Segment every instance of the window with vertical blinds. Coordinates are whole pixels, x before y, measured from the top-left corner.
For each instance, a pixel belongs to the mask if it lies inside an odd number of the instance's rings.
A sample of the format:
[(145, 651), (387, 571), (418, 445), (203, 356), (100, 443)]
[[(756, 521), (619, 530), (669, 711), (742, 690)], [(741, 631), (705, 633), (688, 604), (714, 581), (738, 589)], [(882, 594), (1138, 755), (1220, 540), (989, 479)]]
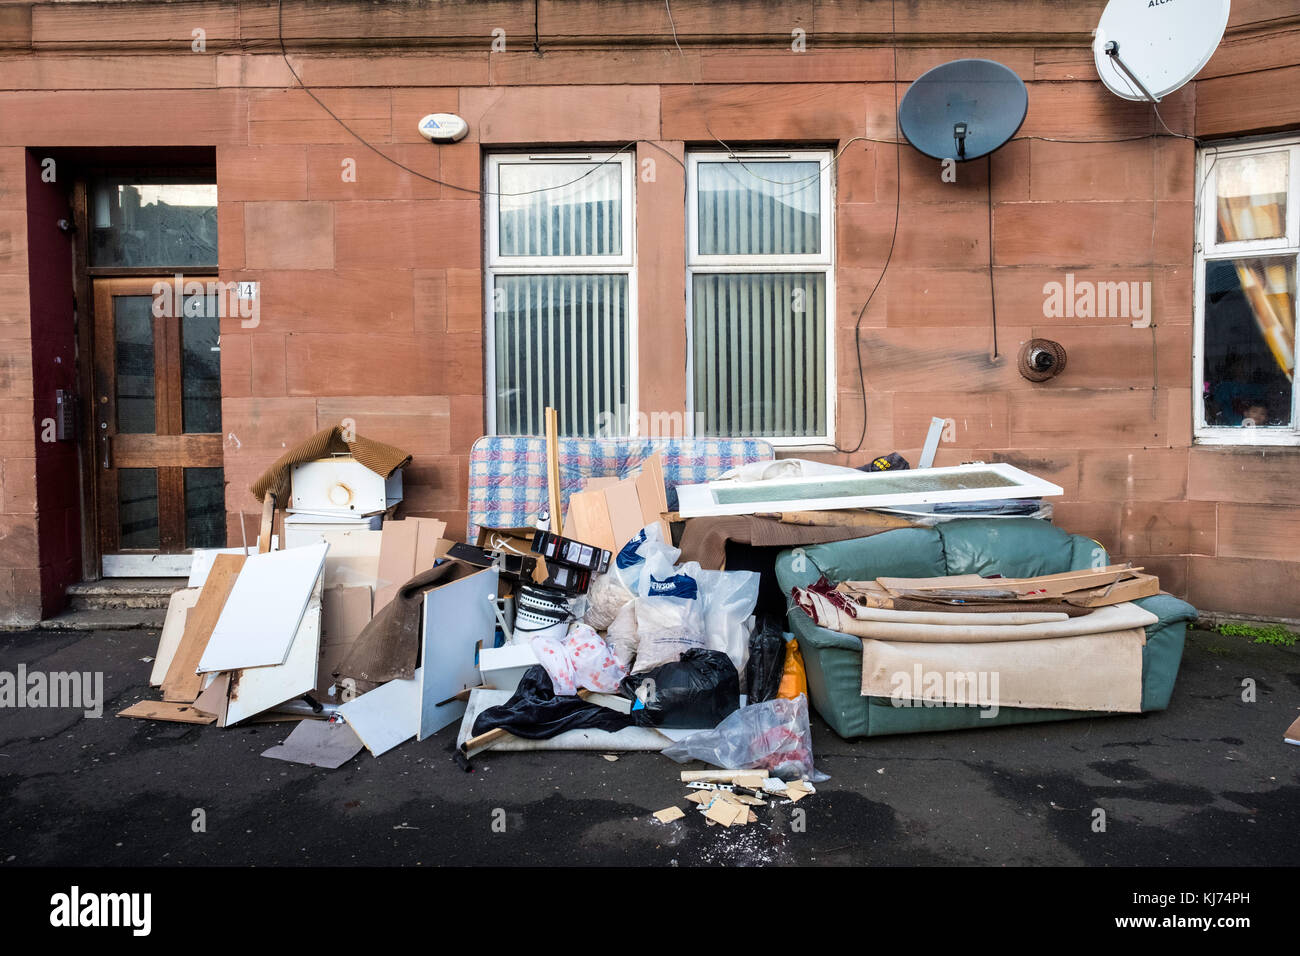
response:
[(691, 409), (696, 434), (715, 436), (758, 436), (789, 444), (829, 442), (833, 423), (832, 330), (827, 321), (832, 312), (829, 152), (802, 152), (775, 156), (720, 153), (692, 153), (688, 165), (688, 273)]
[(631, 159), (626, 155), (563, 157), (504, 155), (488, 158), (488, 264), (490, 425), (496, 434), (542, 434), (546, 406), (558, 409), (560, 433), (579, 436), (628, 434), (633, 403), (633, 287)]

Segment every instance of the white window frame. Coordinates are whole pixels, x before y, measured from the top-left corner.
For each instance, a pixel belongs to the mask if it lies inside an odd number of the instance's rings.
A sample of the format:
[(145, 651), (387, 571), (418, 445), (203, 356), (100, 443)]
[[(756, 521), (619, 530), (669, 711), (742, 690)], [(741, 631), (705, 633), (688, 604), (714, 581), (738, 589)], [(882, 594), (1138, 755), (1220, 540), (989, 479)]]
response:
[[(693, 280), (697, 273), (795, 273), (824, 272), (826, 279), (825, 339), (826, 343), (826, 433), (815, 436), (761, 436), (764, 441), (786, 450), (804, 449), (818, 451), (835, 447), (836, 395), (836, 325), (834, 211), (833, 152), (828, 149), (803, 150), (756, 149), (743, 151), (693, 150), (687, 153), (686, 220), (687, 236), (686, 314), (687, 394), (687, 435), (695, 435), (694, 354), (693, 329), (694, 325)], [(703, 255), (699, 253), (698, 218), (698, 167), (700, 163), (725, 162), (741, 163), (762, 161), (817, 162), (820, 167), (819, 190), (820, 204), (820, 252), (815, 254), (779, 255)], [(757, 436), (735, 435), (730, 437), (744, 438)]]
[[(628, 437), (636, 437), (639, 414), (639, 374), (636, 248), (636, 212), (635, 179), (631, 152), (586, 151), (569, 149), (562, 151), (501, 152), (487, 155), (484, 161), (487, 194), (485, 198), (484, 312), (485, 340), (485, 406), (488, 434), (497, 435), (497, 409), (494, 296), (495, 280), (498, 276), (618, 274), (628, 276), (627, 384), (628, 394)], [(608, 163), (620, 167), (621, 197), (623, 215), (621, 251), (619, 255), (589, 256), (508, 256), (500, 254), (500, 166), (520, 164), (541, 165), (565, 163)]]
[[(1194, 440), (1195, 444), (1262, 446), (1300, 445), (1300, 382), (1292, 382), (1291, 425), (1252, 428), (1206, 425), (1204, 412), (1205, 300), (1207, 262), (1251, 257), (1291, 255), (1296, 259), (1296, 278), (1300, 285), (1300, 135), (1231, 141), (1203, 147), (1197, 151), (1196, 181), (1199, 185), (1196, 203), (1192, 404)], [(1217, 162), (1224, 158), (1253, 153), (1277, 152), (1285, 149), (1290, 151), (1288, 184), (1286, 236), (1278, 238), (1220, 242), (1217, 237)], [(1296, 309), (1300, 314), (1300, 294), (1296, 294)]]

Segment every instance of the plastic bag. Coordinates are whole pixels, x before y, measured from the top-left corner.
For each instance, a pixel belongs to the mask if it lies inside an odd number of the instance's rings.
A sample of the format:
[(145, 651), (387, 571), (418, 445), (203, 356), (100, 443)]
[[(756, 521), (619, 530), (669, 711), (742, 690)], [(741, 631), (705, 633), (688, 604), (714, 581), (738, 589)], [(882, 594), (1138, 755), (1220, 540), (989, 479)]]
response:
[(807, 694), (807, 679), (805, 665), (796, 639), (791, 639), (787, 644), (781, 680), (776, 696), (781, 698), (790, 699)]
[(728, 657), (721, 652), (697, 648), (685, 652), (679, 661), (668, 663), (641, 674), (628, 675), (622, 682), (622, 692), (635, 700), (633, 716), (639, 726), (660, 726), (672, 728), (696, 728), (713, 726), (739, 707), (739, 685), (738, 676)]
[(751, 705), (776, 697), (782, 680), (784, 663), (787, 651), (787, 645), (780, 626), (771, 616), (763, 615), (749, 642), (749, 656), (747, 664), (747, 688), (748, 700)]
[(636, 605), (633, 601), (623, 606), (607, 629), (606, 636), (614, 651), (615, 657), (624, 668), (629, 668), (636, 657), (638, 643), (637, 634)]
[(760, 575), (752, 571), (701, 571), (696, 574), (702, 593), (705, 622), (705, 647), (722, 651), (730, 657), (739, 674), (744, 675), (749, 654), (750, 619), (753, 614), (759, 593)]
[(696, 759), (724, 769), (762, 769), (785, 780), (805, 777), (815, 782), (828, 779), (827, 775), (817, 772), (814, 767), (807, 697), (801, 695), (792, 700), (777, 698), (737, 710), (710, 731), (695, 734), (669, 746), (662, 753), (680, 763)]
[(595, 577), (586, 595), (587, 602), (583, 620), (598, 630), (605, 630), (610, 626), (621, 609), (637, 596), (643, 567), (650, 555), (662, 555), (670, 566), (679, 558), (681, 552), (665, 542), (661, 524), (657, 522), (645, 527), (620, 550), (607, 573)]
[(637, 645), (634, 673), (640, 673), (661, 665), (679, 660), (686, 651), (695, 648), (704, 649), (706, 644), (704, 606), (696, 576), (700, 565), (693, 561), (675, 569), (665, 554), (656, 554), (648, 558), (641, 579), (638, 598), (634, 605), (636, 617)]
[(483, 710), (474, 721), (471, 734), (479, 735), (493, 729), (501, 728), (516, 736), (531, 739), (548, 739), (568, 730), (589, 729), (615, 732), (634, 724), (631, 716), (584, 700), (575, 696), (556, 696), (546, 668), (535, 664), (525, 672), (514, 694), (503, 704)]
[(547, 637), (533, 638), (532, 647), (539, 661), (550, 676), (555, 694), (562, 696), (575, 695), (580, 688), (603, 693), (616, 693), (628, 668), (617, 659), (612, 647), (587, 624), (574, 624), (563, 640)]

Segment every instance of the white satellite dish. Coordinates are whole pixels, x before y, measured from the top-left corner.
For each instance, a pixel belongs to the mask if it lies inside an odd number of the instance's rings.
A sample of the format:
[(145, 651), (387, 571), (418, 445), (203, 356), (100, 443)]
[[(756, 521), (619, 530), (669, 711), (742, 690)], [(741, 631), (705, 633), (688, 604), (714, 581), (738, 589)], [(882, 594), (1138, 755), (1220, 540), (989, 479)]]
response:
[(1109, 0), (1094, 35), (1093, 51), (1096, 68), (1104, 85), (1119, 97), (1133, 101), (1158, 102), (1190, 81), (1208, 62), (1222, 38), (1230, 13), (1230, 0)]

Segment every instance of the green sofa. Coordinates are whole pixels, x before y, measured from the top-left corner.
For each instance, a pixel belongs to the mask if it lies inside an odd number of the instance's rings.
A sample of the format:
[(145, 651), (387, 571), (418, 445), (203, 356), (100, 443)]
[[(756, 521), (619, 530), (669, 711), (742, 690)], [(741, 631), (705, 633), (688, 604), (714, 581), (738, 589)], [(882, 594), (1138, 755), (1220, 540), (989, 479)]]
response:
[[(1090, 538), (1068, 534), (1040, 519), (959, 519), (928, 528), (898, 529), (869, 537), (782, 551), (776, 562), (776, 576), (787, 597), (793, 587), (813, 584), (823, 572), (832, 582), (874, 579), (879, 576), (920, 577), (973, 573), (1021, 578), (1087, 568), (1106, 556), (1103, 548)], [(788, 616), (806, 664), (810, 701), (825, 721), (843, 738), (970, 728), (1111, 715), (1054, 709), (1001, 708), (995, 717), (982, 717), (979, 706), (894, 707), (888, 698), (861, 696), (862, 642), (856, 637), (816, 626), (803, 610), (792, 606)], [(1134, 602), (1158, 617), (1158, 623), (1149, 626), (1143, 654), (1142, 711), (1163, 710), (1169, 703), (1182, 654), (1186, 625), (1198, 616), (1193, 606), (1163, 593)]]

